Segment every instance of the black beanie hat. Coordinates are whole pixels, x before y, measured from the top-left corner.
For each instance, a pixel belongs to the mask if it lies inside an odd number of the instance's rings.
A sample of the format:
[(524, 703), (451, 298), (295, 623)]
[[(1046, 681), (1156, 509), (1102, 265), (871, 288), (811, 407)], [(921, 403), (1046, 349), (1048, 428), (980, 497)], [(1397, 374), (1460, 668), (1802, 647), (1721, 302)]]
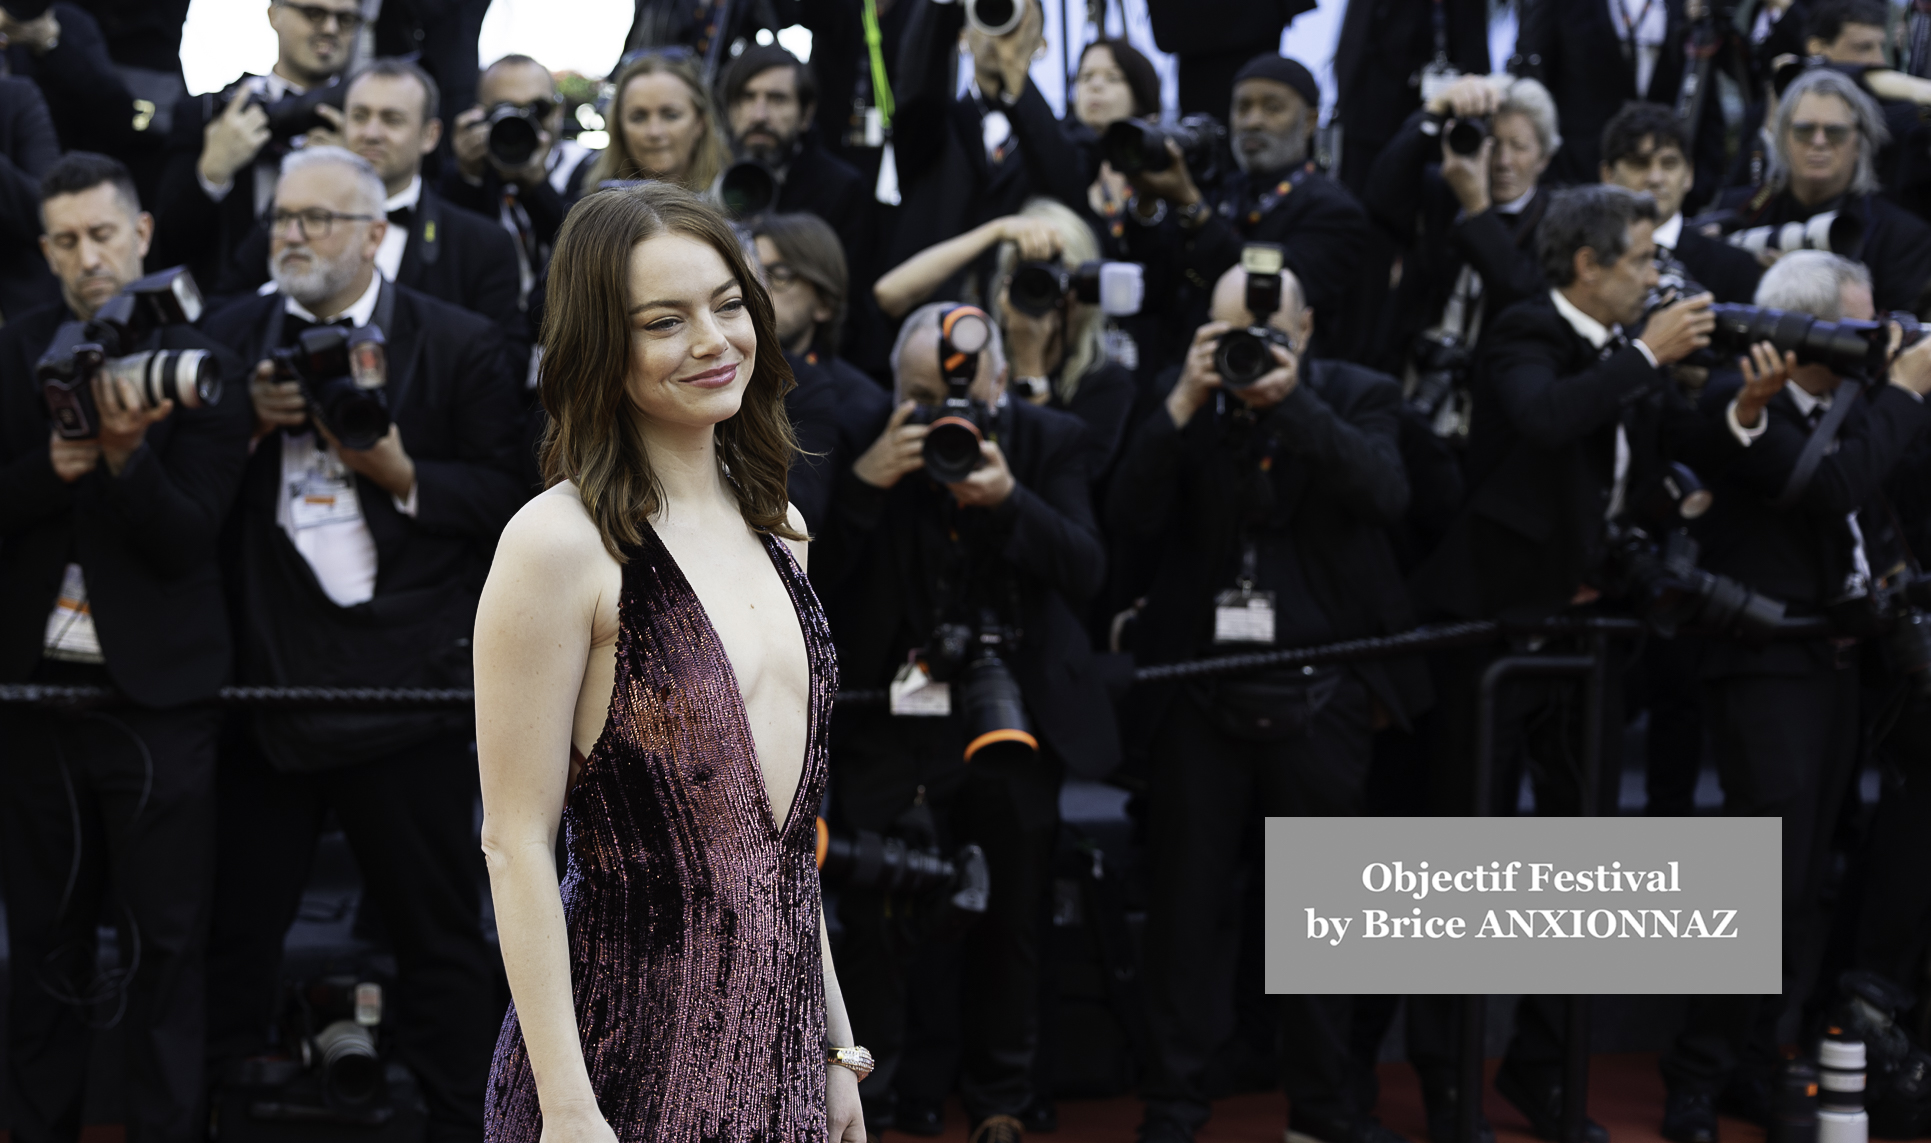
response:
[(1234, 86), (1247, 79), (1265, 79), (1285, 84), (1299, 94), (1312, 109), (1318, 110), (1321, 102), (1319, 85), (1308, 69), (1298, 61), (1271, 53), (1265, 53), (1254, 58), (1241, 67), (1234, 77)]

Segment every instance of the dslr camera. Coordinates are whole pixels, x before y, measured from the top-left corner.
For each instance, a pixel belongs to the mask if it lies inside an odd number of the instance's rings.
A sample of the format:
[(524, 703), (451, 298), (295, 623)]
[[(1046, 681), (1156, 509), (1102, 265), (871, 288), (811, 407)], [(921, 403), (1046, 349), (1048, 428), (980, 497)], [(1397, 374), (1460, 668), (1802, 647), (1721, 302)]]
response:
[(270, 154), (281, 154), (290, 149), (293, 140), (313, 130), (330, 128), (331, 124), (321, 116), (318, 108), (326, 105), (340, 111), (344, 109), (348, 84), (339, 81), (313, 88), (301, 94), (290, 94), (275, 100), (266, 99), (257, 85), (245, 80), (223, 94), (216, 108), (217, 115), (237, 98), (261, 107), (266, 115), (271, 138), (265, 150)]
[(1881, 378), (1886, 368), (1889, 343), (1888, 324), (1897, 322), (1903, 333), (1900, 350), (1922, 339), (1926, 330), (1912, 314), (1895, 312), (1878, 321), (1843, 319), (1831, 322), (1803, 313), (1739, 304), (1714, 304), (1709, 308), (1715, 319), (1710, 349), (1717, 354), (1746, 355), (1751, 345), (1768, 340), (1780, 352), (1794, 352), (1800, 363), (1824, 365), (1837, 373)]
[(1466, 388), (1466, 380), (1473, 361), (1473, 352), (1465, 339), (1457, 334), (1444, 331), (1439, 333), (1417, 335), (1414, 345), (1413, 360), (1416, 372), (1416, 383), (1408, 400), (1410, 405), (1425, 418), (1433, 420), (1456, 390)]
[(747, 220), (768, 210), (773, 206), (780, 187), (774, 171), (752, 158), (734, 163), (720, 175), (716, 194), (719, 204), (731, 219), (739, 221)]
[(1734, 210), (1718, 210), (1702, 215), (1688, 224), (1700, 229), (1713, 224), (1721, 228), (1725, 242), (1756, 255), (1769, 251), (1788, 252), (1801, 249), (1824, 250), (1855, 258), (1860, 253), (1865, 231), (1862, 217), (1854, 212), (1836, 210), (1821, 212), (1804, 221), (1773, 225), (1745, 226), (1745, 219)]
[(1022, 261), (1014, 271), (1008, 292), (1009, 301), (1015, 310), (1036, 318), (1054, 310), (1069, 292), (1079, 304), (1098, 305), (1107, 316), (1131, 316), (1139, 312), (1144, 298), (1143, 266), (1129, 262), (1089, 261), (1073, 269), (1066, 268), (1060, 261)]
[(910, 419), (912, 423), (930, 425), (921, 449), (925, 471), (936, 481), (949, 484), (964, 480), (984, 462), (980, 444), (993, 432), (993, 415), (986, 403), (969, 395), (969, 389), (977, 374), (980, 355), (989, 344), (993, 333), (989, 316), (976, 306), (956, 305), (941, 313), (938, 353), (948, 395), (938, 407), (921, 406)]
[(1131, 118), (1119, 120), (1108, 126), (1099, 139), (1102, 157), (1117, 172), (1128, 177), (1145, 172), (1163, 172), (1172, 165), (1173, 159), (1166, 146), (1169, 139), (1177, 144), (1187, 169), (1196, 182), (1212, 182), (1218, 173), (1219, 149), (1226, 132), (1218, 120), (1208, 114), (1194, 114), (1183, 117), (1170, 126), (1153, 125)]
[(1214, 353), (1214, 364), (1225, 388), (1239, 390), (1250, 386), (1278, 367), (1271, 348), (1278, 346), (1292, 352), (1294, 345), (1289, 335), (1266, 324), (1268, 318), (1279, 310), (1282, 296), (1283, 247), (1270, 243), (1249, 243), (1242, 248), (1241, 265), (1246, 274), (1245, 305), (1251, 317), (1260, 324), (1230, 331), (1220, 337)]
[(391, 419), (385, 396), (386, 358), (382, 332), (374, 326), (355, 327), (321, 326), (302, 331), (297, 345), (272, 350), (278, 380), (299, 382), (312, 417), (326, 427), (344, 447), (361, 451), (372, 447), (388, 433)]
[(1658, 634), (1669, 639), (1685, 623), (1759, 643), (1767, 640), (1784, 617), (1784, 604), (1754, 591), (1742, 582), (1699, 568), (1700, 547), (1687, 531), (1687, 524), (1705, 513), (1714, 500), (1691, 468), (1674, 462), (1633, 498), (1629, 511), (1609, 525), (1605, 561), (1609, 586), (1620, 589), (1633, 603), (1639, 616)]
[(556, 106), (550, 99), (539, 99), (523, 105), (507, 102), (496, 103), (487, 109), (484, 120), (487, 125), (487, 154), (500, 167), (513, 170), (528, 165), (540, 146), (544, 120)]
[(66, 440), (91, 439), (100, 433), (100, 419), (92, 389), (93, 378), (130, 382), (144, 407), (152, 409), (169, 400), (182, 407), (196, 408), (220, 402), (222, 384), (216, 360), (204, 349), (135, 351), (135, 347), (163, 326), (192, 324), (202, 314), (202, 300), (190, 272), (182, 266), (137, 279), (105, 304), (88, 322), (64, 322), (36, 366), (36, 378), (57, 433)]
[(831, 887), (876, 890), (901, 903), (889, 913), (908, 928), (909, 943), (962, 936), (985, 913), (989, 891), (989, 874), (983, 851), (977, 844), (966, 844), (950, 859), (939, 849), (929, 807), (921, 803), (902, 817), (890, 836), (864, 829), (842, 834), (831, 831), (823, 818), (818, 819), (817, 860), (825, 883)]
[(937, 627), (920, 657), (934, 680), (949, 683), (965, 726), (963, 760), (969, 763), (984, 752), (991, 751), (987, 756), (1022, 756), (1030, 760), (1039, 750), (1019, 688), (1004, 657), (1019, 641), (1019, 631), (1004, 622), (994, 608), (981, 608), (977, 624), (945, 623)]

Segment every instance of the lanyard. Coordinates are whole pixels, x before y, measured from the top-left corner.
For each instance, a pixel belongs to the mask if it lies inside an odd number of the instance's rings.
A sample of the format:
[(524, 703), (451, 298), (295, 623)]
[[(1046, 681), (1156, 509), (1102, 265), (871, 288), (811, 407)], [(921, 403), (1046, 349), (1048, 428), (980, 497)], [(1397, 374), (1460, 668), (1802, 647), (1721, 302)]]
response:
[(1641, 10), (1632, 21), (1629, 14), (1626, 0), (1609, 0), (1623, 23), (1626, 36), (1622, 43), (1622, 50), (1626, 63), (1634, 65), (1638, 48), (1637, 38), (1640, 31), (1645, 24), (1654, 4), (1654, 0), (1644, 0)]
[(876, 0), (864, 0), (862, 12), (863, 29), (868, 52), (875, 106), (879, 110), (882, 127), (889, 128), (895, 105), (889, 83), (882, 52), (882, 33), (880, 29)]

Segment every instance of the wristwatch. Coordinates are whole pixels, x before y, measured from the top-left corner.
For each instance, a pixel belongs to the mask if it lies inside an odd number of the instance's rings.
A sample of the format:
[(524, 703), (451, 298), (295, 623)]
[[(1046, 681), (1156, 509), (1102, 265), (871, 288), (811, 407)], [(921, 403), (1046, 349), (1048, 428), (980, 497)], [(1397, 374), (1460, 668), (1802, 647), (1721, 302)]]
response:
[(1042, 376), (1020, 376), (1014, 378), (1011, 386), (1015, 392), (1029, 400), (1038, 401), (1047, 397), (1050, 393), (1050, 380)]
[(874, 1069), (874, 1059), (869, 1050), (861, 1046), (829, 1047), (825, 1051), (827, 1063), (845, 1067), (855, 1073), (858, 1081), (862, 1082)]
[(1180, 226), (1184, 229), (1190, 230), (1198, 228), (1212, 212), (1212, 208), (1202, 199), (1198, 199), (1193, 203), (1179, 208), (1176, 214)]

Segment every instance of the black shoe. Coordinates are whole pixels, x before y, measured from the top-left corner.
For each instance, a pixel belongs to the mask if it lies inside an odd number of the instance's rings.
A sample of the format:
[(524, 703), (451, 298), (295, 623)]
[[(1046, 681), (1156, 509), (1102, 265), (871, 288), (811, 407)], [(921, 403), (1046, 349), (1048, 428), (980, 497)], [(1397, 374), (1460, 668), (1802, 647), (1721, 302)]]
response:
[[(1563, 1091), (1561, 1083), (1531, 1083), (1524, 1080), (1504, 1064), (1495, 1077), (1495, 1090), (1527, 1119), (1533, 1134), (1550, 1143), (1558, 1143), (1561, 1139), (1561, 1111)], [(1609, 1133), (1601, 1124), (1585, 1115), (1582, 1134), (1583, 1143), (1609, 1143)]]
[(893, 1129), (917, 1136), (932, 1137), (942, 1134), (945, 1127), (942, 1109), (939, 1105), (905, 1100), (901, 1100), (893, 1116)]
[(1409, 1143), (1406, 1137), (1368, 1116), (1347, 1120), (1333, 1120), (1291, 1116), (1289, 1128), (1284, 1132), (1284, 1143)]
[[(1423, 1089), (1424, 1103), (1428, 1134), (1431, 1143), (1458, 1143), (1458, 1101), (1456, 1088), (1452, 1085), (1424, 1084)], [(1478, 1112), (1476, 1123), (1476, 1143), (1495, 1143), (1494, 1132), (1486, 1117)]]
[(1707, 1091), (1687, 1088), (1681, 1089), (1672, 1088), (1667, 1092), (1661, 1132), (1664, 1138), (1672, 1143), (1718, 1143), (1718, 1120), (1714, 1099)]
[(1056, 1131), (1058, 1126), (1056, 1105), (1050, 1098), (1038, 1097), (1020, 1114), (1019, 1118), (1025, 1131), (1031, 1133), (1051, 1133)]

